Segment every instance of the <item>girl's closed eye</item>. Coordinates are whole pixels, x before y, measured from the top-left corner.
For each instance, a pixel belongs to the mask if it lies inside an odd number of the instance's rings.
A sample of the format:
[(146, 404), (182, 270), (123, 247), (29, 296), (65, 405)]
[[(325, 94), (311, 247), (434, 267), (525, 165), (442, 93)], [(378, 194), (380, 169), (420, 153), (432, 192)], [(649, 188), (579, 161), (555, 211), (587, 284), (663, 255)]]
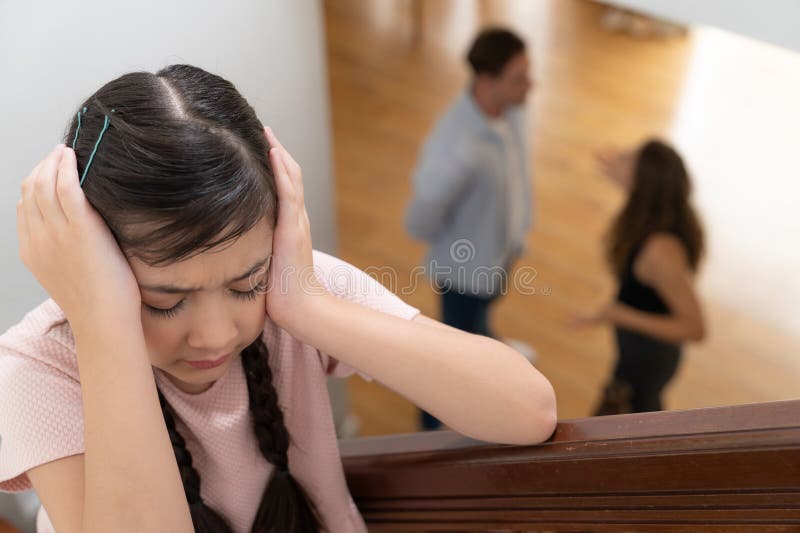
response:
[(171, 307), (167, 308), (163, 308), (143, 303), (144, 307), (148, 312), (157, 317), (164, 318), (169, 318), (174, 317), (177, 312), (184, 306), (185, 300), (181, 299), (178, 303)]
[(230, 291), (236, 298), (246, 300), (251, 300), (255, 299), (258, 293), (258, 287), (245, 291), (236, 290), (232, 289)]
[[(186, 299), (182, 299), (176, 304), (171, 307), (165, 308), (144, 303), (143, 304), (150, 314), (160, 318), (172, 318), (182, 309), (185, 304)], [(251, 301), (255, 299), (259, 292), (258, 287), (245, 291), (234, 289), (229, 289), (228, 292), (235, 298), (241, 300)]]

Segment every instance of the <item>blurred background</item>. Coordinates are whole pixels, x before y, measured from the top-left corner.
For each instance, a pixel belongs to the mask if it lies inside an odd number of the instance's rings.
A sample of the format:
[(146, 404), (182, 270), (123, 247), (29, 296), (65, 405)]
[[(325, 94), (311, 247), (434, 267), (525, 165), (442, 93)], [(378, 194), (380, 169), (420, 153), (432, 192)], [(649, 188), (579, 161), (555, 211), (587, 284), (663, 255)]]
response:
[[(148, 0), (121, 9), (122, 4), (0, 2), (0, 109), (4, 118), (0, 139), (4, 176), (0, 198), (0, 245), (2, 252), (0, 327), (5, 330), (46, 296), (17, 258), (14, 210), (22, 177), (60, 137), (78, 102), (106, 81), (131, 70), (155, 70), (169, 63), (190, 62), (232, 80), (303, 166), (315, 247), (336, 255), (362, 269), (392, 273), (378, 278), (426, 315), (440, 317), (438, 295), (418, 275), (426, 247), (409, 236), (402, 221), (412, 194), (411, 177), (422, 145), (437, 119), (471, 79), (464, 54), (480, 28), (504, 25), (525, 39), (535, 86), (527, 101), (526, 120), (536, 202), (535, 226), (527, 236), (527, 250), (519, 264), (535, 271), (534, 294), (511, 291), (495, 307), (491, 320), (497, 333), (529, 343), (538, 354), (535, 364), (555, 385), (561, 419), (590, 416), (613, 363), (615, 348), (609, 327), (577, 330), (568, 324), (571, 315), (595, 308), (614, 294), (616, 284), (603, 258), (602, 237), (625, 197), (598, 172), (594, 154), (608, 147), (629, 147), (655, 135), (671, 142), (684, 156), (694, 183), (693, 202), (705, 224), (708, 250), (696, 281), (708, 325), (704, 342), (685, 346), (683, 360), (663, 399), (670, 410), (797, 398), (800, 385), (800, 263), (798, 199), (800, 195), (800, 33), (800, 4), (791, 0), (666, 1), (514, 0), (324, 0), (216, 3), (205, 1), (160, 3)], [(330, 385), (341, 435), (378, 435), (419, 430), (417, 408), (380, 385), (356, 377)], [(0, 518), (29, 532), (36, 498), (0, 496)]]
[[(796, 2), (617, 2), (641, 15), (624, 28), (614, 26), (612, 5), (584, 0), (458, 1), (338, 1), (324, 2), (336, 183), (340, 256), (358, 266), (389, 265), (397, 269), (402, 287), (407, 285), (426, 248), (407, 236), (401, 220), (411, 193), (410, 178), (420, 147), (435, 121), (470, 78), (464, 55), (478, 29), (490, 25), (508, 26), (528, 42), (536, 84), (528, 100), (527, 113), (537, 214), (522, 263), (536, 269), (536, 295), (511, 292), (497, 303), (493, 322), (500, 335), (528, 341), (538, 352), (537, 366), (555, 386), (560, 418), (588, 417), (613, 360), (614, 347), (609, 328), (575, 332), (566, 322), (570, 314), (595, 307), (615, 290), (603, 257), (601, 238), (624, 197), (598, 173), (593, 155), (608, 145), (629, 146), (654, 135), (670, 140), (684, 155), (694, 182), (694, 202), (706, 227), (708, 251), (698, 277), (698, 291), (704, 303), (708, 333), (703, 343), (685, 348), (683, 362), (665, 397), (667, 408), (682, 409), (796, 398), (800, 389), (800, 320), (796, 303), (800, 297), (800, 216), (797, 211), (800, 125), (800, 38), (786, 31), (786, 20), (800, 21), (800, 8)], [(353, 377), (349, 384), (352, 404), (361, 421), (362, 435), (415, 431), (414, 407), (377, 385)], [(438, 315), (438, 300), (428, 286), (402, 297), (431, 316)], [(678, 22), (679, 28), (657, 28), (664, 21)]]

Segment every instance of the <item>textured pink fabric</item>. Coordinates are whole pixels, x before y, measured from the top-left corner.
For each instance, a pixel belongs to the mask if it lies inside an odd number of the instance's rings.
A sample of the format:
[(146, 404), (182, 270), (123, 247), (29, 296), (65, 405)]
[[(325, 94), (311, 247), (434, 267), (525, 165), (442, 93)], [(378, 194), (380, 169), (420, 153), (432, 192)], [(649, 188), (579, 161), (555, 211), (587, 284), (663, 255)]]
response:
[[(61, 309), (50, 299), (26, 315), (23, 320), (0, 337), (0, 491), (22, 491), (32, 489), (25, 472), (35, 466), (84, 452), (82, 402), (73, 335)], [(290, 469), (311, 495), (329, 532), (367, 531), (345, 484), (326, 386), (326, 375), (349, 376), (354, 370), (294, 338), (268, 319), (263, 334), (269, 352), (278, 396), (292, 441), (289, 452)], [(202, 479), (201, 491), (205, 502), (223, 514), (236, 532), (248, 532), (272, 468), (260, 454), (252, 429), (245, 378), (240, 361), (207, 391), (193, 396), (178, 390), (160, 370), (154, 370), (157, 383), (178, 415), (178, 427), (185, 439)], [(408, 320), (419, 314), (417, 309), (409, 306), (359, 269), (321, 252), (313, 252), (317, 277), (335, 295)], [(40, 531), (52, 530), (44, 514), (40, 518)]]

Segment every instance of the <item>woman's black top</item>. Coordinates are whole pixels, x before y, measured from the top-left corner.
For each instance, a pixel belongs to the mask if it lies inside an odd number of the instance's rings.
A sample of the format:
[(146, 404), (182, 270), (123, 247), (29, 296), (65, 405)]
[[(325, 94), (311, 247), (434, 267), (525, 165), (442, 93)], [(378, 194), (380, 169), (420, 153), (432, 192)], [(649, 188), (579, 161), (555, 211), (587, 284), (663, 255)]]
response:
[[(626, 267), (619, 279), (619, 289), (617, 300), (622, 303), (642, 311), (658, 314), (669, 314), (669, 308), (659, 294), (651, 287), (640, 282), (636, 277), (633, 271), (633, 265), (644, 244), (651, 235), (646, 235), (633, 249), (627, 261)], [(683, 242), (685, 242), (677, 232), (671, 232)]]

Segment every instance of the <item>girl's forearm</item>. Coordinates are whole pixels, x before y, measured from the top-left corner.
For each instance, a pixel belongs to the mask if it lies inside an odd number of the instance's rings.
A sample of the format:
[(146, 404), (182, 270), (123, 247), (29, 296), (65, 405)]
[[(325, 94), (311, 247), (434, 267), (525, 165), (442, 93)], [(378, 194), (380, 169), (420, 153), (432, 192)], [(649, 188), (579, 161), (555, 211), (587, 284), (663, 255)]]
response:
[(289, 328), (294, 336), (345, 363), (362, 371), (431, 413), (457, 431), (477, 439), (514, 444), (529, 444), (543, 441), (551, 435), (556, 421), (555, 397), (550, 383), (523, 356), (496, 340), (463, 332), (402, 319), (327, 294), (310, 299), (309, 306)]
[(152, 368), (149, 362), (140, 321), (106, 315), (94, 328), (75, 332), (84, 409), (85, 466), (84, 531), (163, 531), (192, 532), (193, 528), (181, 480), (159, 404)]

